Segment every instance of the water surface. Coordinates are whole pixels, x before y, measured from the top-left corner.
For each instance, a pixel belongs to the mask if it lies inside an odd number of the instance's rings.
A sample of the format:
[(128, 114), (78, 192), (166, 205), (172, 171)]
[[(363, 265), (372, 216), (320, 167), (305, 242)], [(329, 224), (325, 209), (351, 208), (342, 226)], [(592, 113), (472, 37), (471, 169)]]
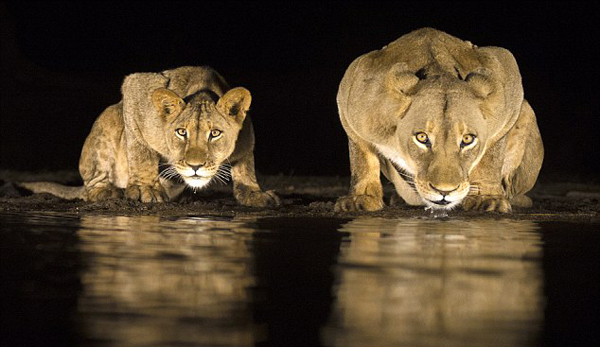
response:
[(596, 327), (597, 266), (599, 238), (594, 225), (504, 220), (359, 219), (351, 220), (315, 218), (242, 218), (129, 216), (36, 214), (21, 215), (1, 214), (2, 344), (14, 346), (493, 346), (538, 346), (585, 345), (597, 338)]

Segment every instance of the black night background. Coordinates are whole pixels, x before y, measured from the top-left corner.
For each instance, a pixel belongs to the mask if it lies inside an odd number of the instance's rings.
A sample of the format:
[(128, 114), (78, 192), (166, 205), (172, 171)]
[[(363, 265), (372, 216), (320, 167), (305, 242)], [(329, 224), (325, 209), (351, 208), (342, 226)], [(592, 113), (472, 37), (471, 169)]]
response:
[[(164, 1), (157, 2), (67, 1), (0, 1), (0, 346), (152, 345), (157, 346), (334, 346), (598, 346), (598, 261), (600, 253), (600, 149), (599, 1), (538, 2), (520, 1), (484, 2), (379, 1), (297, 2), (222, 1), (184, 2)], [(511, 51), (518, 62), (526, 96), (536, 114), (546, 153), (530, 209), (516, 207), (512, 213), (455, 210), (445, 217), (418, 207), (392, 203), (393, 185), (387, 185), (386, 208), (378, 211), (336, 212), (335, 201), (347, 192), (350, 173), (347, 138), (339, 120), (336, 102), (337, 88), (347, 67), (358, 56), (380, 48), (415, 29), (432, 27), (479, 46), (501, 46)], [(215, 185), (183, 202), (145, 203), (124, 199), (108, 199), (102, 202), (74, 201), (29, 192), (19, 183), (61, 176), (62, 182), (75, 186), (80, 151), (94, 121), (107, 106), (120, 102), (123, 77), (134, 72), (156, 72), (188, 65), (210, 65), (233, 87), (244, 86), (252, 93), (251, 114), (256, 135), (255, 159), (259, 182), (264, 190), (276, 190), (283, 204), (270, 208), (244, 206), (235, 200), (231, 187)]]
[(257, 139), (255, 152), (258, 173), (293, 175), (350, 175), (346, 138), (338, 118), (335, 97), (340, 80), (351, 61), (360, 55), (379, 48), (417, 28), (431, 26), (480, 46), (492, 45), (506, 47), (514, 54), (520, 67), (526, 96), (536, 112), (547, 155), (539, 179), (596, 180), (599, 171), (598, 154), (599, 99), (597, 56), (599, 21), (598, 2), (506, 2), (496, 3), (474, 2), (200, 2), (21, 2), (1, 2), (0, 136), (0, 169), (23, 170), (76, 170), (81, 147), (95, 119), (104, 108), (120, 100), (120, 86), (124, 75), (135, 72), (154, 72), (186, 65), (209, 65), (221, 73), (232, 86), (244, 86), (253, 93), (252, 113)]

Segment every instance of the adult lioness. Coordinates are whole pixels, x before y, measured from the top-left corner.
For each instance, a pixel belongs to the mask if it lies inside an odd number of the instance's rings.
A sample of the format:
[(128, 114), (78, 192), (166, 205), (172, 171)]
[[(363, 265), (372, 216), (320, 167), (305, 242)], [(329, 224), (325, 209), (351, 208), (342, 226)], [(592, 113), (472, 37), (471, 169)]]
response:
[[(66, 198), (80, 198), (91, 201), (121, 196), (123, 187), (128, 198), (145, 202), (159, 202), (177, 197), (187, 185), (195, 189), (202, 188), (214, 179), (222, 179), (230, 173), (222, 166), (231, 166), (235, 197), (240, 204), (250, 206), (275, 206), (280, 203), (279, 199), (272, 191), (262, 192), (257, 183), (254, 166), (254, 132), (250, 118), (245, 116), (252, 100), (249, 91), (241, 87), (230, 89), (222, 77), (209, 67), (183, 67), (158, 73), (134, 73), (125, 78), (122, 87), (123, 101), (107, 108), (98, 118), (84, 144), (80, 159), (79, 170), (84, 182), (84, 187), (67, 187), (49, 183), (25, 183), (21, 185), (36, 192), (48, 192)], [(159, 175), (159, 164), (167, 164), (168, 168)]]
[(520, 75), (515, 59), (508, 50), (497, 47), (480, 47), (431, 28), (424, 28), (405, 35), (383, 48), (361, 56), (351, 63), (341, 82), (337, 97), (340, 119), (349, 139), (351, 174), (351, 187), (349, 195), (339, 198), (336, 204), (337, 211), (376, 210), (383, 208), (380, 170), (394, 184), (398, 195), (411, 205), (423, 204), (438, 209), (450, 209), (461, 203), (464, 209), (510, 212), (512, 206), (531, 206), (531, 200), (523, 194), (531, 189), (537, 178), (543, 158), (543, 146), (533, 110), (524, 98)]

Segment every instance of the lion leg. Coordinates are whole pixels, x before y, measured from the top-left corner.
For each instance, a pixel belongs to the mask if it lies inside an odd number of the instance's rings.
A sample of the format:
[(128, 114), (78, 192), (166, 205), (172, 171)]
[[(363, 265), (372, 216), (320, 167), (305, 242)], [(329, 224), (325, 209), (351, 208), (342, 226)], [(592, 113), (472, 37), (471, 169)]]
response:
[(160, 157), (159, 154), (138, 142), (133, 135), (128, 133), (126, 129), (127, 143), (127, 159), (129, 171), (127, 187), (125, 194), (128, 199), (144, 202), (163, 202), (168, 198), (163, 188), (160, 183), (158, 170)]
[(359, 142), (349, 139), (349, 144), (351, 175), (351, 185), (349, 194), (338, 199), (335, 206), (335, 211), (375, 211), (383, 208), (383, 191), (380, 178), (380, 171), (381, 167), (378, 155), (368, 144), (362, 141)]
[(535, 113), (527, 101), (524, 101), (518, 121), (507, 135), (507, 148), (506, 155), (502, 170), (502, 182), (507, 196), (514, 206), (523, 207), (531, 207), (532, 203), (531, 199), (524, 194), (532, 189), (537, 179), (542, 164), (544, 153), (543, 145), (540, 132), (536, 120)]
[(253, 207), (275, 207), (281, 204), (279, 197), (271, 190), (266, 192), (262, 191), (257, 182), (254, 164), (254, 154), (250, 151), (233, 163), (231, 171), (233, 182), (233, 193), (235, 198), (241, 205)]
[(506, 146), (506, 137), (504, 137), (488, 148), (478, 164), (471, 172), (469, 176), (471, 186), (470, 191), (463, 201), (462, 204), (464, 210), (497, 211), (504, 213), (512, 212), (511, 204), (505, 194), (502, 182), (501, 170)]
[(177, 198), (181, 198), (186, 194), (182, 194), (185, 190), (186, 184), (173, 179), (169, 179), (161, 177), (159, 177), (160, 184), (163, 188), (168, 201), (177, 201), (181, 202), (183, 200)]
[(95, 122), (83, 146), (79, 163), (79, 168), (80, 174), (84, 182), (85, 192), (85, 200), (94, 202), (112, 198), (122, 197), (123, 191), (114, 184), (117, 153), (122, 150), (120, 147), (120, 140), (123, 133), (122, 120), (120, 116), (118, 105), (114, 105), (107, 108), (98, 118)]
[[(474, 196), (484, 196), (491, 187), (492, 196), (502, 192), (502, 199), (496, 197), (496, 201), (503, 201), (497, 204), (499, 211), (504, 212), (506, 206), (511, 210), (511, 205), (519, 207), (530, 207), (532, 203), (531, 199), (525, 195), (535, 184), (542, 164), (544, 152), (542, 140), (533, 110), (528, 102), (524, 99), (519, 117), (516, 123), (503, 139), (493, 146), (490, 155), (486, 154), (478, 166), (479, 170), (475, 169), (473, 177), (493, 178), (489, 184), (474, 182), (476, 194), (468, 196), (463, 203), (464, 209), (481, 209), (483, 198)], [(500, 172), (500, 187), (495, 183), (498, 179), (497, 173)], [(488, 161), (502, 164), (499, 171), (496, 165)], [(489, 168), (486, 173), (485, 167)]]

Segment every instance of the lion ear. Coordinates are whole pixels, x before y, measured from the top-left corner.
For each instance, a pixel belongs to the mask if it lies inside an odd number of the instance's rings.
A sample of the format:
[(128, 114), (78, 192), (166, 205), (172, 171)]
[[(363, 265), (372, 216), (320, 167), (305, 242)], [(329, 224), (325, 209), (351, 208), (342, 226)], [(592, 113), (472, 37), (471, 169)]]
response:
[(413, 73), (409, 71), (408, 66), (405, 62), (401, 62), (393, 65), (386, 75), (385, 81), (386, 85), (389, 90), (396, 91), (406, 95), (410, 93), (412, 88), (416, 86), (420, 79)]
[(171, 116), (179, 114), (183, 108), (185, 102), (174, 92), (168, 89), (164, 88), (159, 88), (153, 92), (152, 96), (152, 100), (154, 105), (156, 109), (161, 115), (166, 116)]
[(251, 96), (250, 92), (246, 89), (242, 87), (237, 87), (230, 90), (221, 97), (218, 101), (216, 106), (219, 112), (227, 116), (233, 117), (238, 123), (242, 123), (250, 106), (251, 102)]
[(493, 92), (494, 88), (490, 75), (492, 73), (487, 69), (481, 68), (471, 72), (466, 76), (464, 80), (468, 83), (473, 91), (477, 97), (481, 98), (485, 98)]
[(418, 83), (420, 79), (415, 73), (409, 71), (408, 66), (404, 61), (393, 65), (387, 73), (385, 77), (385, 85), (388, 91), (390, 91), (395, 101), (396, 105), (395, 113), (398, 118), (402, 118), (405, 114), (411, 102), (410, 94), (414, 93), (414, 88)]

